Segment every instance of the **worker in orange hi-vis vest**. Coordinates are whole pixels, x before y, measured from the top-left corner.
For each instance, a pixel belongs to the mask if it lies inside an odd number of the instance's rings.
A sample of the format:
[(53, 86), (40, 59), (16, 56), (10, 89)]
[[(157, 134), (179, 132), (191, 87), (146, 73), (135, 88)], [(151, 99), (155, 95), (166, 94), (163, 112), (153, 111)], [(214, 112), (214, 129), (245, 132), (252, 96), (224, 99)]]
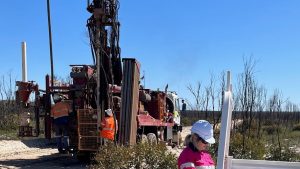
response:
[(53, 118), (53, 122), (55, 130), (55, 135), (57, 143), (57, 146), (59, 153), (65, 153), (68, 151), (69, 141), (68, 125), (69, 121), (69, 113), (71, 112), (71, 108), (70, 104), (65, 101), (60, 100), (62, 99), (57, 99), (55, 102), (55, 106), (54, 104), (51, 108), (51, 117)]
[(109, 141), (114, 141), (115, 137), (115, 131), (117, 128), (117, 124), (116, 124), (114, 119), (112, 110), (111, 109), (107, 109), (106, 111), (105, 109), (105, 118), (101, 121), (100, 132), (100, 137), (102, 137), (104, 141), (104, 145), (105, 144)]

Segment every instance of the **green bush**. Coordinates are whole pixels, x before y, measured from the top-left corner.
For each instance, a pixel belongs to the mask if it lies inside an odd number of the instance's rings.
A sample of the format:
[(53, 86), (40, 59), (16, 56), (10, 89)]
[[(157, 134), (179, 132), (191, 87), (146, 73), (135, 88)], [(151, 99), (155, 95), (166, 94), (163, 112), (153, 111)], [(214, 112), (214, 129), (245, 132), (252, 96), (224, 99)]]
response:
[(186, 117), (182, 117), (181, 120), (181, 124), (184, 126), (192, 126), (193, 124), (194, 123), (199, 120), (199, 119), (195, 117), (195, 118)]
[(19, 120), (18, 115), (16, 114), (8, 114), (10, 115), (6, 115), (0, 118), (0, 129), (5, 130), (16, 130), (18, 128)]
[(229, 154), (233, 156), (233, 158), (242, 159), (251, 159), (260, 160), (264, 159), (264, 155), (266, 151), (264, 145), (263, 140), (261, 140), (257, 138), (252, 137), (248, 138), (246, 137), (244, 141), (244, 147), (243, 144), (243, 139), (241, 134), (240, 133), (236, 133), (235, 135), (231, 137), (230, 147)]
[(190, 118), (186, 117), (182, 117), (181, 120), (181, 124), (184, 126), (191, 126), (192, 123)]
[(17, 114), (8, 114), (10, 115), (0, 116), (0, 140), (3, 139), (18, 139), (17, 134), (18, 136), (18, 129), (19, 119)]
[(300, 124), (296, 124), (295, 126), (294, 124), (293, 131), (300, 131)]
[(278, 146), (272, 145), (270, 146), (269, 147), (269, 154), (268, 154), (266, 159), (268, 160), (281, 161), (294, 161), (292, 162), (299, 161), (300, 159), (300, 155), (296, 153), (297, 152), (293, 149), (291, 149), (287, 146), (286, 145), (281, 147), (281, 148)]
[(90, 168), (105, 169), (109, 168), (120, 169), (136, 168), (145, 169), (170, 169), (177, 168), (177, 159), (175, 155), (167, 151), (165, 144), (151, 145), (145, 143), (141, 143), (133, 146), (117, 146), (113, 144), (109, 144), (106, 146), (102, 146), (97, 154), (94, 159), (94, 161)]
[(281, 133), (283, 129), (279, 126), (264, 126), (262, 127), (263, 131), (267, 133), (267, 135), (271, 135), (276, 134), (277, 131), (275, 130), (279, 129), (279, 133)]
[(286, 138), (290, 139), (289, 140), (289, 142), (292, 146), (293, 144), (296, 145), (298, 147), (300, 147), (300, 131), (293, 131), (291, 132), (290, 132), (286, 135)]

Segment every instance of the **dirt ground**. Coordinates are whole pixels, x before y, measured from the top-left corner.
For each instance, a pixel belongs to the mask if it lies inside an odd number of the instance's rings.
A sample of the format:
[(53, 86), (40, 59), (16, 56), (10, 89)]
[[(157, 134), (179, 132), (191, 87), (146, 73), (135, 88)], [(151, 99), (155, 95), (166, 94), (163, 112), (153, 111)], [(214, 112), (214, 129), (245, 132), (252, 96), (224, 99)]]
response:
[(81, 163), (74, 158), (70, 155), (63, 155), (59, 154), (55, 146), (55, 141), (49, 141), (45, 139), (28, 139), (26, 140), (0, 140), (0, 168), (10, 168), (8, 169), (17, 168), (29, 168), (33, 169), (42, 168), (82, 168), (86, 168), (86, 165)]
[[(76, 168), (74, 169), (86, 168), (87, 165), (80, 162), (74, 157), (71, 155), (65, 155), (59, 154), (55, 146), (55, 140), (50, 141), (45, 139), (25, 139), (23, 140), (0, 140), (0, 168), (28, 168), (32, 169), (39, 168)], [(178, 157), (184, 147), (181, 146), (173, 148), (168, 145), (168, 150), (173, 153), (175, 153)], [(185, 136), (190, 133), (190, 127), (183, 127), (182, 136), (184, 141)]]
[[(182, 146), (184, 145), (179, 145), (181, 146), (177, 146), (173, 148), (169, 146), (167, 147), (169, 151), (175, 154), (176, 154), (176, 155), (178, 158), (184, 147)], [(191, 126), (187, 126), (189, 127), (183, 127), (183, 129), (181, 133), (182, 140), (183, 142), (185, 138), (189, 133), (190, 135), (190, 132)]]

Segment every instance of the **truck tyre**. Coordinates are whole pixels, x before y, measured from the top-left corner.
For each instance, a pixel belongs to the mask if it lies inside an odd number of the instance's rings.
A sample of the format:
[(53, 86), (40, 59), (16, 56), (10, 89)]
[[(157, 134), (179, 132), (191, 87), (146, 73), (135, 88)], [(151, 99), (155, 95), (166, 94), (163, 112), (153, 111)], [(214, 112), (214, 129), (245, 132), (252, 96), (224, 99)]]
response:
[(94, 156), (94, 154), (90, 152), (80, 152), (80, 151), (75, 154), (75, 155), (78, 161), (85, 163), (89, 163)]
[(148, 141), (148, 139), (146, 135), (145, 134), (141, 134), (143, 135), (140, 135), (140, 142), (143, 143), (147, 143)]
[(178, 146), (181, 146), (183, 142), (181, 132), (179, 131), (178, 130), (177, 135), (176, 141), (175, 141)]
[(178, 137), (179, 137), (179, 141), (178, 145), (181, 146), (183, 144), (183, 140), (181, 132), (179, 132)]
[(149, 144), (153, 144), (156, 145), (157, 143), (157, 138), (155, 134), (153, 133), (149, 133), (148, 132), (147, 137)]

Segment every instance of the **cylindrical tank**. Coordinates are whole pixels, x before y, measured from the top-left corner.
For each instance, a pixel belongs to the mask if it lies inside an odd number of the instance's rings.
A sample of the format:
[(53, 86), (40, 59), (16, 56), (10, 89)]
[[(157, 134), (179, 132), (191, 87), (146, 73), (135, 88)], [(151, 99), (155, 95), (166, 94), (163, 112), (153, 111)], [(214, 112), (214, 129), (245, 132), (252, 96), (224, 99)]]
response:
[(18, 90), (19, 98), (21, 102), (26, 103), (28, 102), (30, 94), (32, 91), (30, 89), (31, 83), (27, 82), (19, 81), (17, 82)]
[(150, 94), (146, 93), (144, 90), (140, 90), (139, 93), (139, 100), (143, 102), (147, 102), (151, 101), (151, 97)]

